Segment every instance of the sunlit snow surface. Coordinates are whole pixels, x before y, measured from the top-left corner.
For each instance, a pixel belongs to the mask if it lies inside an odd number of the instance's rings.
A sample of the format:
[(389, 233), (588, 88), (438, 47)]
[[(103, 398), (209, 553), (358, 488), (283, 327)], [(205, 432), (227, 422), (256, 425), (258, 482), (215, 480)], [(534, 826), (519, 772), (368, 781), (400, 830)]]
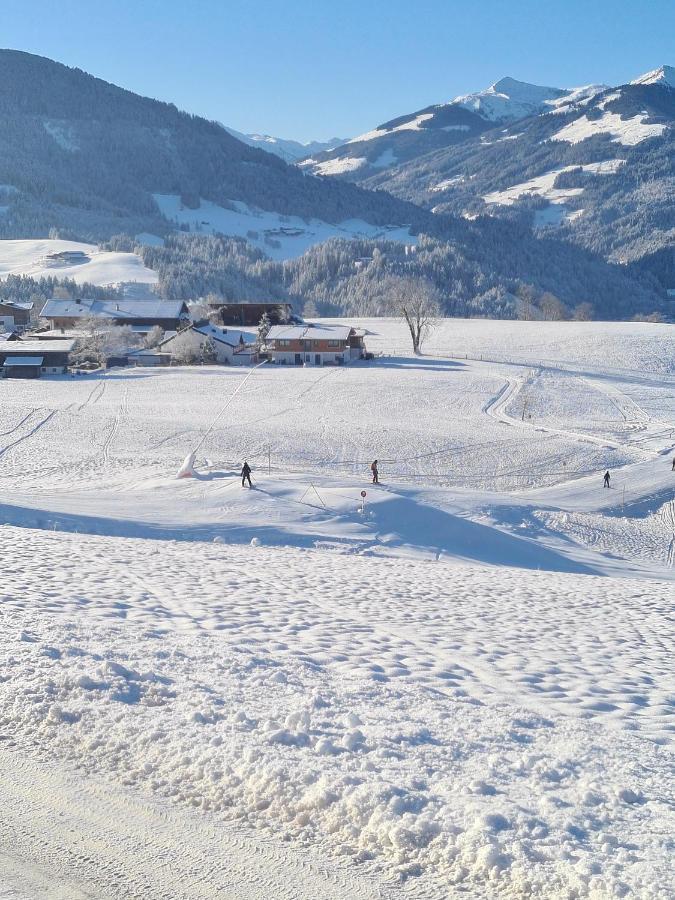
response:
[(608, 134), (613, 142), (629, 146), (633, 146), (647, 139), (661, 136), (667, 128), (666, 124), (646, 123), (647, 114), (641, 114), (625, 119), (620, 114), (605, 111), (599, 119), (589, 119), (585, 115), (574, 120), (551, 136), (550, 140), (557, 141), (563, 141), (573, 144), (578, 143), (590, 137), (601, 134)]
[[(669, 897), (672, 893), (670, 747), (673, 731), (672, 622), (673, 593), (675, 370), (669, 325), (447, 321), (416, 359), (399, 323), (367, 320), (368, 347), (387, 356), (343, 369), (263, 368), (251, 378), (198, 452), (198, 479), (178, 481), (173, 476), (246, 372), (218, 367), (125, 371), (33, 382), (0, 381), (0, 524), (2, 558), (0, 718), (7, 746), (26, 766), (11, 782), (11, 795), (32, 797), (31, 775), (47, 756), (65, 772), (77, 765), (83, 787), (105, 777), (105, 801), (129, 793), (189, 818), (190, 850), (209, 847), (194, 821), (236, 823), (244, 835), (286, 842), (288, 859), (303, 846), (368, 884), (322, 888), (299, 879), (283, 896), (482, 897)], [(49, 870), (49, 839), (69, 848), (68, 795), (52, 786), (54, 813), (30, 847), (30, 865)], [(210, 866), (184, 896), (208, 897), (227, 887)], [(1, 862), (21, 861), (33, 799)], [(102, 838), (76, 870), (104, 879)], [(128, 871), (129, 861), (109, 838), (104, 850), (110, 871)], [(236, 471), (245, 457), (252, 464), (255, 490), (242, 489)], [(368, 464), (378, 456), (383, 485), (368, 484)], [(156, 885), (163, 867), (149, 866), (142, 877)], [(614, 475), (610, 491), (600, 481), (606, 467)]]
[(254, 208), (240, 201), (232, 201), (232, 208), (225, 208), (204, 199), (200, 200), (200, 207), (196, 209), (185, 207), (178, 196), (155, 194), (155, 199), (162, 214), (175, 225), (188, 226), (190, 231), (244, 237), (254, 246), (259, 248), (268, 256), (277, 260), (295, 258), (314, 245), (333, 238), (383, 238), (413, 244), (417, 242), (406, 226), (376, 226), (359, 219), (349, 219), (333, 225), (317, 219), (305, 219), (295, 216), (288, 216)]

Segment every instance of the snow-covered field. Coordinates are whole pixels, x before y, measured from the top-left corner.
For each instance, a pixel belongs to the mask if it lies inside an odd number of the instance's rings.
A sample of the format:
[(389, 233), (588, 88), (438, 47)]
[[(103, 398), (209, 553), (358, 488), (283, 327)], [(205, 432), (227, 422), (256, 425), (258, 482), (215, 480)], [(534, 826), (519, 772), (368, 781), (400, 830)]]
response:
[[(96, 245), (72, 241), (48, 239), (23, 239), (19, 240), (0, 240), (0, 278), (4, 279), (9, 275), (26, 275), (34, 278), (53, 277), (60, 279), (72, 279), (79, 283), (88, 283), (105, 286), (128, 282), (150, 285), (156, 284), (158, 280), (157, 273), (146, 267), (140, 257), (133, 253), (101, 251)], [(48, 255), (62, 252), (83, 253), (82, 259), (75, 262), (48, 259)]]
[[(119, 370), (100, 375), (0, 383), (0, 610), (5, 638), (0, 647), (0, 768), (10, 776), (0, 788), (0, 897), (167, 897), (183, 897), (666, 898), (673, 895), (672, 744), (675, 698), (672, 668), (675, 535), (675, 366), (671, 326), (446, 321), (419, 359), (411, 356), (400, 324), (369, 319), (368, 347), (387, 356), (342, 369), (261, 368), (231, 403), (199, 451), (199, 478), (176, 481), (174, 474), (246, 374), (239, 369)], [(242, 490), (236, 471), (246, 457), (253, 467), (255, 491)], [(367, 484), (368, 464), (379, 457), (382, 486)], [(601, 487), (606, 467), (613, 475), (611, 489)]]

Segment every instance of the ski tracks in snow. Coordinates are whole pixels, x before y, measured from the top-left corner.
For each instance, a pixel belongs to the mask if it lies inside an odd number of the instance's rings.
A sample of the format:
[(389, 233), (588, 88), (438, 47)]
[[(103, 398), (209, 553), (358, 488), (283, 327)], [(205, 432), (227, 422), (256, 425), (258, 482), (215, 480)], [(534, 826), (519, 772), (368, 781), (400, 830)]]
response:
[(675, 499), (671, 499), (663, 508), (664, 517), (672, 532), (672, 536), (669, 545), (666, 564), (669, 568), (673, 568), (675, 565)]
[[(663, 445), (664, 439), (666, 445), (670, 446), (670, 439), (675, 428), (675, 424), (656, 420), (628, 395), (606, 379), (593, 379), (586, 377), (586, 382), (593, 388), (605, 396), (619, 412), (623, 419), (626, 426), (632, 433), (626, 445), (631, 448), (649, 452), (656, 452), (653, 448), (654, 444)], [(643, 447), (642, 444), (651, 444), (651, 447)]]
[(84, 402), (78, 406), (78, 411), (82, 411), (91, 404), (97, 403), (102, 397), (105, 392), (107, 384), (102, 380), (97, 382)]
[[(57, 410), (50, 410), (45, 417), (36, 423), (24, 434), (20, 436), (3, 447), (0, 451), (0, 459), (9, 451), (33, 437), (57, 414)], [(37, 410), (25, 417), (13, 431), (15, 432), (21, 424), (28, 422), (35, 413), (40, 412)]]
[(536, 426), (525, 418), (519, 419), (507, 413), (507, 408), (515, 401), (525, 382), (523, 377), (508, 377), (505, 383), (495, 396), (484, 405), (483, 411), (500, 423), (523, 428), (533, 428), (538, 431), (614, 450), (626, 450), (644, 454), (649, 457), (656, 456), (664, 444), (669, 447), (675, 425), (664, 422), (657, 422), (634, 401), (615, 386), (608, 384), (606, 380), (584, 378), (588, 385), (606, 397), (622, 416), (623, 422), (630, 432), (625, 440), (593, 435), (569, 429), (552, 427), (537, 421)]

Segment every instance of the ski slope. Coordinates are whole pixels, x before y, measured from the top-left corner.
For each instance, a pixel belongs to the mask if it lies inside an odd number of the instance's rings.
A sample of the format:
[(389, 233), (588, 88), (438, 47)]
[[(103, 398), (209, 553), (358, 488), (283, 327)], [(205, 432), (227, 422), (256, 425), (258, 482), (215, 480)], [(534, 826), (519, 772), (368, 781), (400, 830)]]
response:
[[(675, 377), (670, 326), (635, 323), (518, 323), (448, 320), (419, 359), (411, 356), (400, 323), (367, 319), (367, 347), (384, 356), (342, 369), (262, 368), (250, 378), (198, 451), (198, 478), (176, 481), (175, 472), (247, 373), (222, 367), (128, 370), (36, 381), (0, 381), (0, 553), (6, 562), (0, 592), (5, 641), (0, 645), (0, 763), (4, 772), (0, 889), (9, 897), (165, 897), (178, 882), (185, 897), (277, 897), (666, 898), (673, 893), (671, 776), (675, 686), (671, 660), (675, 549)], [(255, 490), (242, 489), (237, 474), (244, 457), (252, 464)], [(382, 486), (368, 485), (368, 465), (379, 458)], [(613, 487), (603, 490), (601, 473), (610, 468)]]

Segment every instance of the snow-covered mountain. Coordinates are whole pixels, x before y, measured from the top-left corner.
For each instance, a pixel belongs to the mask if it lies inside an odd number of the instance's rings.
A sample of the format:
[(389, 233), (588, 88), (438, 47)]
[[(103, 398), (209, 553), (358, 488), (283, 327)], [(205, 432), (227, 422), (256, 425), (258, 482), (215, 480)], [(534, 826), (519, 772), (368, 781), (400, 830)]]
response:
[(245, 134), (224, 125), (226, 130), (233, 136), (244, 143), (256, 148), (264, 150), (279, 157), (288, 163), (294, 163), (309, 156), (334, 149), (345, 143), (347, 139), (335, 137), (327, 141), (313, 141), (304, 143), (290, 139), (285, 139), (265, 134)]
[[(506, 79), (484, 92), (457, 99), (450, 107), (480, 118), (484, 124), (461, 140), (432, 148), (428, 140), (406, 148), (408, 156), (377, 170), (366, 156), (365, 143), (358, 146), (358, 155), (365, 158), (359, 169), (347, 170), (349, 160), (337, 158), (352, 145), (343, 147), (313, 167), (329, 175), (343, 165), (342, 175), (372, 189), (382, 189), (439, 213), (450, 213), (475, 219), (482, 216), (504, 217), (545, 230), (600, 253), (616, 262), (639, 262), (660, 278), (663, 287), (675, 287), (672, 249), (675, 244), (674, 170), (675, 68), (662, 66), (625, 85), (609, 88), (595, 85), (564, 92), (529, 86)], [(387, 141), (390, 155), (395, 155), (391, 143), (397, 134), (377, 132), (369, 140), (382, 153)], [(417, 129), (427, 128), (432, 120), (417, 115)], [(529, 106), (530, 112), (523, 117), (515, 115)]]
[(675, 88), (675, 67), (663, 65), (658, 68), (644, 74), (630, 83), (632, 84), (655, 84)]
[(181, 209), (195, 212), (200, 227), (199, 210), (208, 202), (228, 212), (246, 207), (251, 219), (247, 230), (260, 230), (260, 241), (272, 247), (279, 235), (267, 233), (274, 219), (274, 232), (285, 227), (282, 217), (296, 218), (318, 223), (317, 229), (355, 219), (368, 226), (410, 225), (429, 217), (425, 211), (401, 202), (389, 195), (364, 191), (351, 184), (327, 185), (323, 179), (310, 178), (274, 155), (248, 145), (232, 136), (219, 124), (179, 111), (174, 105), (142, 97), (83, 72), (45, 58), (14, 50), (0, 51), (0, 238), (45, 237), (53, 227), (67, 236), (94, 241), (119, 233), (136, 234), (144, 232), (161, 236), (185, 222), (167, 222), (156, 196), (174, 196)]
[(499, 123), (508, 123), (544, 112), (562, 109), (568, 104), (582, 102), (605, 89), (605, 85), (588, 85), (580, 88), (564, 89), (538, 86), (506, 77), (482, 91), (456, 97), (450, 102), (436, 105), (396, 118), (350, 140), (335, 149), (310, 153), (299, 163), (302, 168), (319, 175), (343, 176), (348, 180), (358, 182), (418, 158), (427, 153), (469, 141)]
[[(175, 297), (187, 298), (215, 291), (230, 296), (287, 298), (301, 307), (308, 296), (321, 297), (337, 311), (359, 297), (362, 310), (376, 309), (387, 278), (405, 275), (434, 282), (447, 310), (502, 314), (519, 283), (526, 282), (540, 292), (552, 291), (571, 307), (589, 298), (611, 318), (657, 309), (660, 301), (649, 284), (567, 245), (539, 240), (527, 227), (515, 230), (491, 217), (475, 221), (439, 214), (411, 182), (410, 191), (420, 203), (409, 203), (394, 195), (409, 190), (393, 183), (376, 192), (340, 179), (317, 178), (271, 154), (239, 141), (218, 124), (180, 111), (174, 106), (134, 94), (75, 69), (24, 52), (1, 50), (0, 61), (0, 239), (45, 238), (56, 228), (59, 238), (105, 244), (105, 252), (128, 253), (137, 249), (147, 268), (158, 274), (159, 289)], [(435, 136), (446, 153), (448, 136), (472, 133), (474, 150), (496, 125), (461, 104), (448, 105), (390, 122), (385, 129), (394, 139), (411, 140), (411, 155), (420, 153), (415, 143), (420, 135)], [(383, 174), (387, 169), (386, 146), (379, 136), (362, 136), (361, 144), (376, 147)], [(385, 263), (365, 279), (362, 259), (376, 257)], [(632, 91), (670, 93), (658, 85), (639, 85)], [(572, 118), (563, 114), (550, 117), (562, 130)], [(13, 285), (15, 290), (35, 291), (35, 285)], [(327, 247), (330, 237), (343, 239), (340, 246)], [(534, 116), (520, 122), (536, 122), (547, 117)], [(468, 275), (462, 284), (456, 275), (460, 270)]]
[(566, 89), (539, 86), (516, 80), (506, 76), (485, 90), (458, 97), (452, 101), (452, 105), (459, 105), (474, 111), (490, 122), (509, 122), (553, 109), (574, 99), (582, 99), (605, 89), (605, 85), (588, 85), (580, 88)]

